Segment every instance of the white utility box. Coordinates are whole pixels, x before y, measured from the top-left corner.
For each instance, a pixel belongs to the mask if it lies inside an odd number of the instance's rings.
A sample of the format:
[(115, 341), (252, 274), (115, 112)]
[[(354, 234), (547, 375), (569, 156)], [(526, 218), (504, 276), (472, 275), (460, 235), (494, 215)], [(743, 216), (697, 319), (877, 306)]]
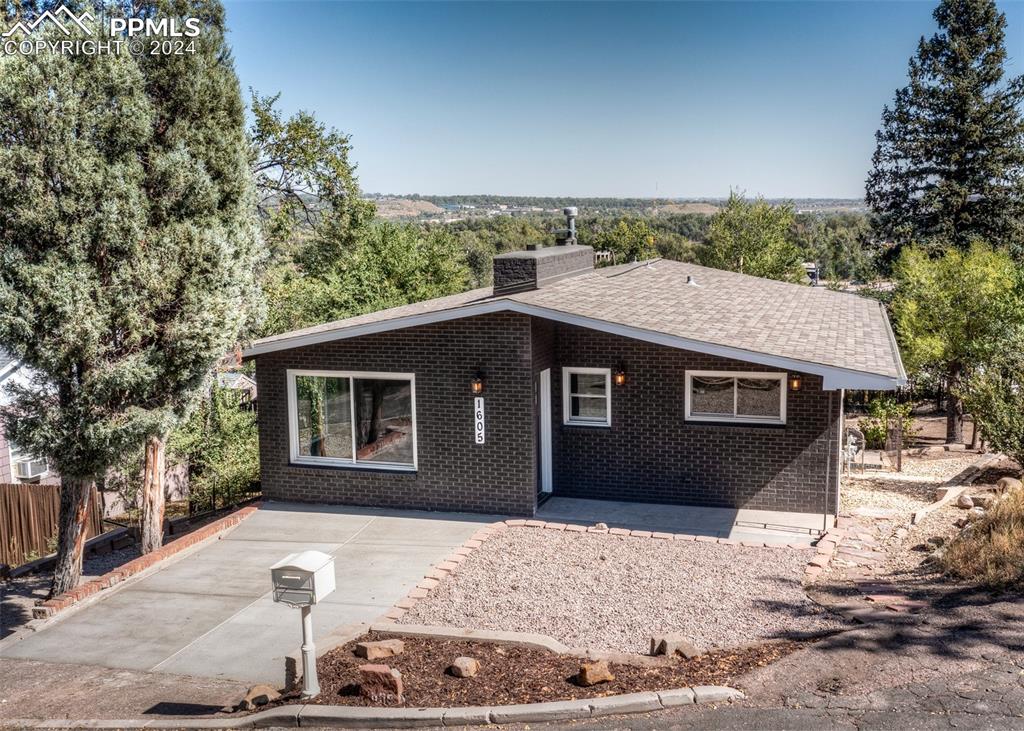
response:
[(274, 600), (296, 607), (302, 607), (314, 605), (335, 590), (334, 558), (320, 551), (311, 550), (289, 555), (271, 567)]

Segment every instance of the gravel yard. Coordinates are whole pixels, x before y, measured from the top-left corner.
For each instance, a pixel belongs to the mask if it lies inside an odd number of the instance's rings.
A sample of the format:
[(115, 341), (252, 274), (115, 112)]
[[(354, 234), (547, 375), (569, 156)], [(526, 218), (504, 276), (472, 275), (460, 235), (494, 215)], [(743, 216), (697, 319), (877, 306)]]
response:
[(735, 646), (759, 640), (835, 630), (846, 625), (808, 599), (799, 583), (810, 552), (784, 548), (755, 548), (688, 541), (670, 541), (589, 533), (585, 534), (514, 527), (492, 538), (468, 557), (457, 570), (398, 621), (405, 623), (544, 633), (570, 646), (647, 654), (652, 633), (681, 632), (702, 649)]
[(933, 502), (935, 489), (942, 483), (961, 472), (978, 459), (979, 454), (972, 453), (949, 453), (957, 456), (949, 456), (903, 457), (903, 472), (869, 472), (863, 475), (857, 474), (844, 477), (841, 493), (841, 512), (857, 514), (868, 511), (874, 514), (886, 513), (895, 518), (905, 517)]

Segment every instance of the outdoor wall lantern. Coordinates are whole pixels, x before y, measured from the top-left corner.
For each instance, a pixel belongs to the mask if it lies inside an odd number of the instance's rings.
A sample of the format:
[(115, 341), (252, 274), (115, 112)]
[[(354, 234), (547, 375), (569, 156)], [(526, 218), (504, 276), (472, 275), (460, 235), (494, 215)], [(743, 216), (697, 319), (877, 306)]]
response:
[(624, 364), (620, 363), (613, 374), (613, 381), (616, 386), (621, 386), (625, 385), (627, 378)]
[(800, 374), (790, 374), (788, 380), (789, 390), (795, 392), (801, 390), (801, 383), (802, 383)]
[(471, 382), (471, 391), (473, 395), (479, 395), (483, 393), (484, 389), (484, 375), (482, 371), (477, 371)]

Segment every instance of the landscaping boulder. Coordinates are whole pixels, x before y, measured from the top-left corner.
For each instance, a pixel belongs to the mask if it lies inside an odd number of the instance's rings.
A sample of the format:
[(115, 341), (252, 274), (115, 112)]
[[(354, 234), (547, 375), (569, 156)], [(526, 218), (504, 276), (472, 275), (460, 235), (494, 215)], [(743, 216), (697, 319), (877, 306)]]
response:
[(940, 548), (945, 545), (946, 541), (945, 537), (941, 536), (932, 536), (927, 539), (927, 543), (936, 548)]
[(474, 677), (479, 670), (480, 664), (476, 659), (471, 657), (462, 656), (455, 659), (452, 664), (448, 669), (448, 672), (455, 677), (464, 678)]
[(682, 635), (677, 634), (656, 635), (650, 638), (650, 654), (655, 656), (660, 655), (679, 655), (686, 659), (691, 659), (702, 654), (701, 650), (694, 645)]
[(265, 705), (280, 698), (281, 694), (274, 688), (268, 685), (262, 684), (251, 686), (238, 704), (236, 704), (235, 708), (242, 711), (249, 710)]
[(963, 494), (957, 498), (956, 503), (956, 507), (966, 510), (970, 509), (974, 507), (974, 501), (969, 495)]
[(1014, 491), (1022, 489), (1022, 481), (1018, 479), (1006, 476), (1001, 478), (997, 481), (997, 488), (999, 492), (1006, 493), (1014, 492)]
[(394, 704), (399, 704), (404, 701), (402, 675), (398, 669), (381, 664), (365, 664), (358, 667), (360, 677), (359, 694), (374, 703), (383, 705)]
[(385, 640), (361, 642), (356, 645), (355, 652), (356, 656), (369, 660), (375, 660), (398, 655), (404, 651), (404, 644), (402, 640), (396, 639), (389, 639)]
[(607, 662), (603, 660), (582, 663), (578, 673), (575, 677), (576, 684), (583, 687), (589, 687), (600, 683), (609, 682), (615, 679), (615, 675), (611, 672)]
[(973, 522), (977, 520), (983, 516), (985, 512), (984, 508), (978, 507), (973, 507), (968, 511), (966, 516), (969, 522)]

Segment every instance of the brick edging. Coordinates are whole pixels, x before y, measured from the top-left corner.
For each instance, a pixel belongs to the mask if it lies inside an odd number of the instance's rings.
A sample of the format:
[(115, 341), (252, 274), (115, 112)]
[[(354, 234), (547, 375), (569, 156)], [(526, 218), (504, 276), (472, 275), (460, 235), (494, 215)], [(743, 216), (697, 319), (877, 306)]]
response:
[(376, 621), (384, 623), (393, 623), (405, 615), (416, 603), (425, 598), (449, 575), (455, 572), (460, 564), (486, 541), (511, 528), (528, 528), (577, 533), (593, 533), (665, 541), (692, 541), (749, 547), (786, 548), (798, 550), (808, 550), (814, 547), (809, 544), (797, 543), (779, 544), (684, 534), (616, 528), (601, 528), (576, 524), (529, 519), (512, 519), (489, 524), (479, 529), (445, 559), (435, 565), (412, 590)]
[(97, 578), (84, 583), (56, 597), (38, 602), (32, 611), (33, 619), (47, 619), (90, 596), (94, 595), (146, 570), (159, 562), (212, 537), (225, 530), (238, 524), (260, 508), (260, 502), (245, 507), (195, 530), (164, 545), (156, 551), (140, 556)]

